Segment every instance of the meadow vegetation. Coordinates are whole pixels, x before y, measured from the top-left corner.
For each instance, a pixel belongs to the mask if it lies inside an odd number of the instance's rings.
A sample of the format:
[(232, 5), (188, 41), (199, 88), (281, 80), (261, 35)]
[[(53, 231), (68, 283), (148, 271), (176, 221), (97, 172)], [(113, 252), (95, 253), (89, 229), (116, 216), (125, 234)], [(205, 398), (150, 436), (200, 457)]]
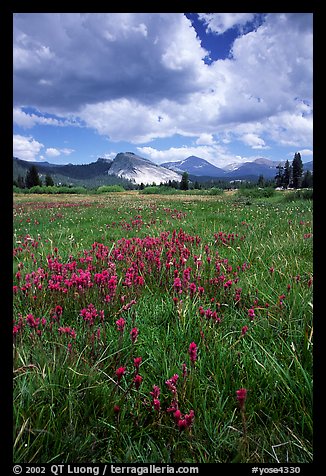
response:
[(313, 277), (312, 257), (313, 243), (312, 198), (275, 191), (259, 195), (217, 191), (204, 195), (186, 193), (169, 196), (136, 192), (102, 193), (89, 195), (32, 195), (14, 194), (13, 281), (14, 462), (21, 463), (152, 463), (296, 463), (312, 461)]

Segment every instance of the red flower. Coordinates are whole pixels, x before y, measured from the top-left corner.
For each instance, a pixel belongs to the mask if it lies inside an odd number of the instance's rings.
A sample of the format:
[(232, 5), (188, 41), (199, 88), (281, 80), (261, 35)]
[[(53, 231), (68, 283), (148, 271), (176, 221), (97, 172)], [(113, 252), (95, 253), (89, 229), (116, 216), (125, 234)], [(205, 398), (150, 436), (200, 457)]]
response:
[(195, 362), (197, 358), (197, 346), (193, 341), (189, 346), (189, 354), (191, 362)]
[(138, 390), (142, 382), (143, 378), (138, 374), (134, 377), (133, 381), (137, 390)]
[(130, 333), (130, 338), (131, 336), (132, 343), (135, 343), (137, 339), (139, 332), (137, 328), (136, 327), (132, 329)]
[(159, 411), (160, 409), (160, 401), (156, 398), (154, 398), (153, 401), (154, 410)]
[(245, 402), (247, 394), (247, 390), (244, 388), (240, 388), (240, 389), (236, 391), (237, 399), (239, 402), (240, 408), (243, 409), (244, 407)]
[(134, 358), (134, 365), (136, 369), (137, 374), (138, 373), (140, 364), (142, 361), (142, 357), (136, 357), (138, 358)]
[(243, 326), (242, 329), (242, 335), (245, 335), (248, 330), (248, 326)]
[(158, 398), (160, 394), (160, 388), (158, 386), (154, 385), (153, 386), (153, 391), (149, 394), (153, 396), (154, 400)]
[(119, 332), (123, 332), (124, 331), (125, 323), (126, 323), (124, 319), (122, 318), (120, 318), (116, 321), (117, 329)]
[(118, 380), (119, 383), (122, 377), (125, 373), (126, 369), (126, 367), (120, 367), (116, 370), (115, 374), (116, 373)]

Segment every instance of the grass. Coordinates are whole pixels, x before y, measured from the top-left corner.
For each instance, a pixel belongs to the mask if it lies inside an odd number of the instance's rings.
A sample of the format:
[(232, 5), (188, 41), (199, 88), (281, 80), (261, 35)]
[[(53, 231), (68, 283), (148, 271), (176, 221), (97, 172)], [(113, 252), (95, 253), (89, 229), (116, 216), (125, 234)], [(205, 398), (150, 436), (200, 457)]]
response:
[[(313, 344), (312, 299), (312, 200), (287, 200), (281, 192), (269, 197), (243, 197), (236, 194), (153, 196), (132, 192), (85, 196), (14, 195), (14, 324), (18, 328), (14, 340), (14, 461), (30, 463), (106, 462), (125, 463), (207, 463), (249, 462), (254, 463), (296, 463), (312, 461), (312, 352)], [(195, 413), (193, 424), (180, 431), (175, 413), (167, 410), (177, 404), (183, 416)], [(239, 388), (247, 388), (245, 407), (246, 434), (236, 394)], [(98, 314), (86, 321), (80, 313), (92, 303)], [(153, 385), (160, 387), (160, 410), (153, 408)], [(192, 341), (197, 345), (197, 361), (191, 362), (188, 347)], [(178, 373), (175, 394), (165, 382)], [(121, 316), (125, 322), (124, 332), (118, 332), (116, 322)], [(133, 381), (137, 372), (143, 378), (138, 390)], [(131, 341), (130, 332), (135, 327), (139, 332), (136, 342)], [(125, 366), (125, 373), (119, 382), (115, 371)], [(116, 278), (115, 286), (106, 280), (105, 271)], [(134, 364), (135, 357), (143, 357), (138, 372)], [(182, 292), (178, 294), (177, 275), (182, 283)], [(62, 307), (62, 314), (55, 314), (56, 305)]]

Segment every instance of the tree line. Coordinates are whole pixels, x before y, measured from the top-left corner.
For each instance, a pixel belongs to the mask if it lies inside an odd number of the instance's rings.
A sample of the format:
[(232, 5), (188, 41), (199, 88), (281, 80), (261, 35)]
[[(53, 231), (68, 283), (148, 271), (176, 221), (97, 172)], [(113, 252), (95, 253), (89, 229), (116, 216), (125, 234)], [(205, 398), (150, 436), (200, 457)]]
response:
[[(31, 188), (35, 186), (41, 186), (43, 185), (37, 169), (34, 165), (27, 170), (26, 175), (24, 178), (22, 175), (18, 175), (17, 180), (13, 180), (13, 185), (14, 185), (22, 189), (27, 188), (27, 189)], [(54, 186), (54, 182), (50, 174), (46, 174), (45, 176), (44, 183), (45, 186)]]
[(287, 159), (283, 167), (280, 163), (277, 167), (276, 167), (278, 171), (275, 177), (275, 186), (285, 188), (285, 189), (290, 188), (311, 188), (313, 185), (313, 174), (308, 169), (303, 175), (303, 165), (300, 153), (296, 151), (291, 165)]
[[(303, 165), (300, 153), (296, 152), (291, 164), (287, 159), (283, 166), (281, 163), (276, 167), (277, 171), (275, 179), (267, 180), (260, 174), (256, 184), (259, 187), (280, 187), (285, 189), (290, 188), (313, 188), (313, 176), (312, 172), (308, 170), (303, 174)], [(221, 188), (229, 188), (232, 186), (229, 181), (219, 180), (213, 180), (208, 183), (200, 183), (197, 181), (190, 181), (188, 172), (183, 172), (180, 183), (175, 180), (160, 184), (160, 186), (166, 186), (182, 190), (209, 188), (214, 187), (217, 185)], [(29, 189), (35, 186), (42, 186), (42, 181), (40, 177), (36, 166), (34, 165), (27, 170), (25, 177), (18, 175), (17, 180), (14, 180), (13, 184), (22, 189)], [(50, 174), (46, 173), (44, 180), (44, 186), (54, 186), (54, 182)], [(144, 189), (145, 185), (143, 183), (137, 186), (130, 185), (131, 188)], [(246, 181), (239, 181), (238, 185), (242, 186), (246, 185)], [(253, 183), (248, 182), (247, 186), (252, 187)], [(157, 186), (154, 182), (152, 186)]]

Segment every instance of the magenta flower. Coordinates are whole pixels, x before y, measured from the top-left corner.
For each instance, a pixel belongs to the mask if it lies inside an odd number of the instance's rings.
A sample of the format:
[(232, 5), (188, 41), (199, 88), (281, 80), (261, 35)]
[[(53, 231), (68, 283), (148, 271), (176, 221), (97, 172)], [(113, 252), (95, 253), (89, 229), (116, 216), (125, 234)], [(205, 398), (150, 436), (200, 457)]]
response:
[(159, 411), (160, 409), (160, 401), (156, 398), (154, 398), (153, 401), (153, 406), (155, 411)]
[(126, 367), (120, 367), (116, 370), (115, 374), (116, 373), (118, 380), (119, 383), (122, 377), (125, 373), (126, 371)]
[(138, 374), (134, 377), (133, 381), (137, 390), (138, 390), (142, 382), (143, 378)]
[(191, 362), (194, 363), (197, 359), (197, 346), (194, 341), (189, 346), (189, 354)]
[(137, 328), (136, 327), (132, 329), (130, 333), (130, 338), (131, 336), (132, 343), (135, 343), (137, 339), (139, 332)]
[(255, 314), (254, 309), (252, 308), (251, 307), (248, 311), (248, 316), (252, 322), (253, 318), (254, 320)]
[(239, 402), (240, 408), (243, 409), (244, 407), (245, 402), (247, 394), (247, 390), (244, 388), (240, 388), (240, 389), (236, 391), (237, 399)]
[(136, 369), (137, 374), (139, 370), (139, 367), (142, 361), (142, 357), (136, 357), (138, 358), (134, 358), (134, 365)]
[(126, 322), (123, 318), (120, 318), (116, 321), (117, 329), (119, 332), (123, 332), (124, 330), (124, 329)]
[(248, 326), (243, 326), (242, 329), (242, 335), (245, 335), (248, 330)]
[(154, 400), (158, 398), (160, 394), (160, 388), (158, 386), (154, 385), (153, 386), (153, 391), (149, 394), (153, 396)]

